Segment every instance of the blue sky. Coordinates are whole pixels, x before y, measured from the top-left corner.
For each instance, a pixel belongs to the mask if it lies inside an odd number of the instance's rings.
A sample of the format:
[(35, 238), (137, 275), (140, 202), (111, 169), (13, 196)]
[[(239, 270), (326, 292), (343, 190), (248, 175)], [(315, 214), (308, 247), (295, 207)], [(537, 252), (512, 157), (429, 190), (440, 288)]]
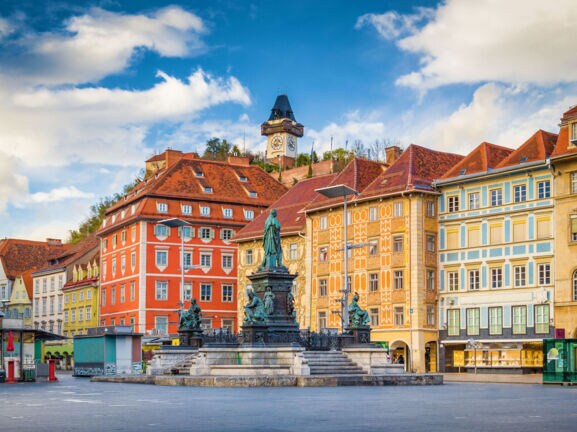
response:
[(91, 203), (118, 190), (138, 173), (147, 158), (169, 146), (186, 151), (202, 151), (206, 140), (216, 135), (258, 152), (265, 149), (259, 126), (267, 117), (277, 94), (287, 92), (298, 120), (306, 126), (298, 150), (327, 150), (332, 136), (336, 147), (358, 139), (367, 145), (377, 140), (394, 140), (404, 146), (413, 143), (464, 155), (483, 140), (515, 148), (539, 128), (555, 132), (560, 115), (577, 101), (577, 56), (572, 55), (577, 37), (577, 1), (509, 0), (505, 2), (490, 0), (405, 1), (343, 0), (274, 2), (270, 1), (64, 1), (4, 0), (0, 5), (0, 236), (40, 239), (65, 236), (86, 217)]

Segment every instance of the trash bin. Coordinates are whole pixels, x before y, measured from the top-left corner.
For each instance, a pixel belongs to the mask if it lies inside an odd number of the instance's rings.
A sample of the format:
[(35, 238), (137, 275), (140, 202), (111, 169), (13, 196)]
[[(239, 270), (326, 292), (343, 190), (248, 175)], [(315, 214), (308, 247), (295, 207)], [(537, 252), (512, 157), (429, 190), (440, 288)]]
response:
[(35, 381), (36, 378), (35, 369), (24, 369), (23, 371), (23, 375), (24, 381), (29, 381), (27, 382)]

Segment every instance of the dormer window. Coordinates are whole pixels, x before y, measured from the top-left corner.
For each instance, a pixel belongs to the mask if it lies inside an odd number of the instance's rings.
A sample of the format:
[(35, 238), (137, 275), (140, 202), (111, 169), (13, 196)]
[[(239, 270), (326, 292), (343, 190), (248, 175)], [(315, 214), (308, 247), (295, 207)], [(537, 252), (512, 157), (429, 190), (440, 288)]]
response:
[(249, 196), (252, 198), (256, 198), (258, 196), (257, 192), (253, 191), (249, 191)]
[(527, 156), (523, 156), (520, 160), (520, 163), (523, 163), (527, 161)]
[(157, 203), (157, 211), (160, 213), (167, 213), (168, 211), (168, 205), (165, 203)]
[(243, 175), (239, 176), (239, 180), (242, 182), (247, 182), (247, 177), (245, 176), (241, 176)]
[(575, 122), (571, 124), (571, 144), (576, 145), (577, 145), (577, 122)]
[(133, 204), (131, 207), (131, 214), (134, 215), (136, 208), (135, 204), (134, 206)]
[(201, 206), (200, 208), (200, 212), (201, 216), (210, 216), (210, 207), (206, 206)]
[(247, 220), (251, 220), (254, 219), (254, 211), (252, 210), (244, 210), (245, 219)]
[(114, 215), (112, 215), (112, 222), (113, 224), (116, 220), (116, 214)]
[(195, 171), (195, 176), (198, 177), (204, 177), (204, 173), (200, 171)]
[(213, 193), (213, 191), (212, 187), (207, 186), (205, 187), (204, 188), (204, 192), (207, 193)]
[(122, 210), (121, 213), (121, 219), (124, 219), (125, 215), (125, 210)]
[(190, 205), (182, 205), (182, 214), (189, 215), (193, 214), (192, 213), (192, 206)]
[(461, 171), (460, 169), (459, 175), (465, 175), (467, 170), (466, 169), (462, 169)]
[(232, 208), (223, 208), (223, 217), (226, 218), (232, 218), (233, 216), (233, 212)]

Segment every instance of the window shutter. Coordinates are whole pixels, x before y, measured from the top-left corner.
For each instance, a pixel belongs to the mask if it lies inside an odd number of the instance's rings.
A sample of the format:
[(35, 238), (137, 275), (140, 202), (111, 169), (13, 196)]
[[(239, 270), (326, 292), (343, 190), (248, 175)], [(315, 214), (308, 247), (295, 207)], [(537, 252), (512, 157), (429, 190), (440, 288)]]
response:
[(213, 239), (215, 238), (215, 230), (212, 228), (210, 228), (210, 238)]
[(194, 227), (190, 227), (190, 234), (191, 238), (194, 238), (195, 236), (195, 229)]
[(571, 219), (571, 230), (573, 234), (577, 233), (577, 216), (572, 216)]
[(222, 229), (221, 228), (219, 236), (222, 241), (224, 238), (224, 231), (226, 230)]

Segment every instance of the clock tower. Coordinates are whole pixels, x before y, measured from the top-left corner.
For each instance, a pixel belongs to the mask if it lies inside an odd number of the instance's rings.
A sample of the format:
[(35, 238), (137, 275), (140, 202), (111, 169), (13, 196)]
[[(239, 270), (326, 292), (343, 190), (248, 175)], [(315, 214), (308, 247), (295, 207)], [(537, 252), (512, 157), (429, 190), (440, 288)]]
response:
[(297, 155), (297, 139), (303, 136), (304, 130), (303, 125), (297, 122), (295, 118), (289, 101), (287, 95), (278, 95), (271, 111), (269, 119), (261, 125), (261, 135), (268, 137), (267, 148), (267, 160), (289, 168), (293, 166)]

